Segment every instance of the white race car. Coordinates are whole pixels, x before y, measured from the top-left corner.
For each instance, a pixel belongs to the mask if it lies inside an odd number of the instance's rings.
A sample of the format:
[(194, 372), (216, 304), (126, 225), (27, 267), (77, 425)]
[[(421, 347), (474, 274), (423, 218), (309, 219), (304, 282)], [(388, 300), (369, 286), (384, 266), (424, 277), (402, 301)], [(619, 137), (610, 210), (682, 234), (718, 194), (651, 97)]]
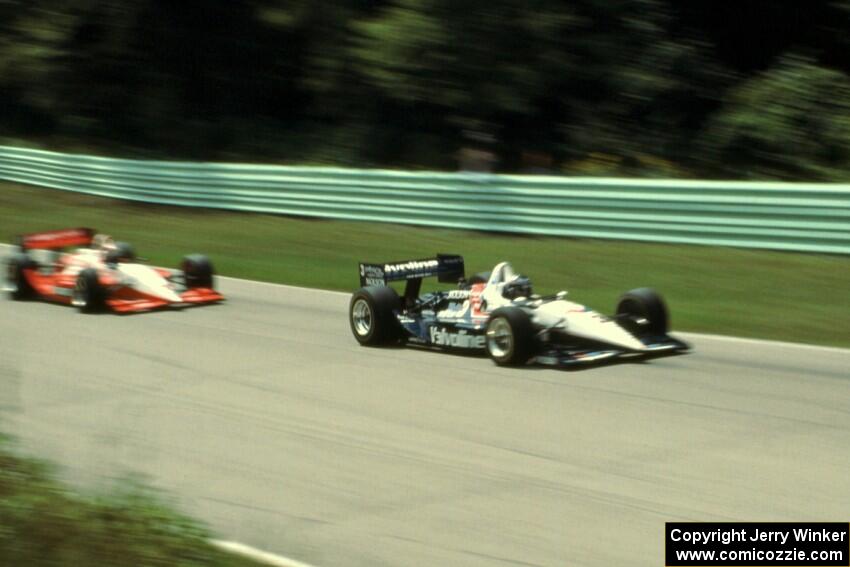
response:
[[(687, 344), (668, 335), (668, 311), (661, 297), (649, 288), (634, 289), (621, 296), (615, 315), (608, 317), (577, 303), (567, 300), (565, 291), (549, 296), (535, 295), (527, 277), (517, 274), (508, 262), (498, 263), (492, 271), (464, 279), (464, 259), (456, 255), (439, 255), (433, 258), (376, 264), (360, 263), (361, 288), (354, 293), (350, 305), (350, 325), (355, 338), (363, 345), (377, 345), (401, 342), (450, 349), (486, 352), (498, 365), (522, 365), (532, 362), (558, 366), (598, 361), (623, 356), (641, 356), (678, 353), (690, 349)], [(422, 278), (434, 276), (444, 283), (458, 283), (458, 289), (419, 294)], [(407, 280), (404, 296), (400, 296), (388, 283), (395, 280)]]

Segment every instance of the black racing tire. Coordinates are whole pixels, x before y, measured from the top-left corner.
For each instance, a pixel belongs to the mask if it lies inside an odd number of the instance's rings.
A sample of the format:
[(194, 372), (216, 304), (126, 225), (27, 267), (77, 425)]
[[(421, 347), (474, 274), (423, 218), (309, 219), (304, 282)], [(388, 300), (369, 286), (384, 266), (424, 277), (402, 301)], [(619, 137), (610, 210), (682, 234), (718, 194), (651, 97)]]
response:
[(23, 252), (17, 252), (7, 259), (6, 274), (6, 285), (10, 298), (17, 301), (29, 299), (35, 296), (35, 291), (30, 284), (24, 275), (23, 270), (37, 267), (36, 262)]
[(106, 291), (100, 283), (97, 271), (93, 268), (86, 268), (78, 274), (72, 294), (72, 303), (81, 313), (96, 313), (102, 311), (105, 307)]
[(626, 292), (619, 300), (616, 311), (617, 319), (625, 329), (636, 335), (665, 335), (668, 331), (669, 316), (667, 308), (661, 295), (651, 288), (638, 288)]
[(132, 245), (126, 242), (119, 242), (121, 241), (115, 243), (115, 248), (106, 254), (105, 261), (108, 264), (116, 264), (120, 262), (127, 263), (135, 262), (137, 257), (134, 249)]
[(350, 302), (349, 313), (349, 319), (352, 332), (355, 338), (362, 346), (376, 346), (397, 343), (402, 340), (403, 332), (396, 316), (402, 306), (400, 298), (394, 289), (386, 286), (368, 286), (360, 289), (353, 294)]
[(537, 350), (536, 334), (530, 316), (522, 308), (511, 306), (496, 309), (491, 315), (486, 326), (485, 342), (487, 353), (496, 364), (502, 366), (521, 366), (527, 364)]
[(214, 286), (214, 268), (211, 262), (207, 256), (200, 254), (191, 254), (184, 257), (181, 263), (180, 268), (184, 276), (186, 288), (208, 288), (212, 289)]

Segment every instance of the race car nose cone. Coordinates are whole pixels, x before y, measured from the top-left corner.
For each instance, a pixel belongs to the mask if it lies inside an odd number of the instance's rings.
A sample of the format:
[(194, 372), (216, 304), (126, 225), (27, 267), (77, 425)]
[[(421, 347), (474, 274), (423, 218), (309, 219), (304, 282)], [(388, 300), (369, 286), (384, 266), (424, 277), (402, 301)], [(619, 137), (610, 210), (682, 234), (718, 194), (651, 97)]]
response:
[(132, 288), (141, 293), (149, 295), (168, 302), (177, 303), (182, 302), (182, 298), (171, 288), (169, 282), (156, 271), (147, 266), (136, 264), (128, 264), (119, 266), (119, 271), (129, 278), (129, 281)]
[(167, 287), (163, 286), (154, 290), (152, 290), (154, 295), (164, 300), (171, 302), (178, 303), (182, 301), (182, 298), (175, 292), (171, 289)]
[(643, 343), (613, 320), (601, 317), (595, 312), (584, 309), (580, 310), (568, 308), (564, 318), (565, 326), (568, 332), (573, 335), (601, 342), (634, 351), (642, 351), (646, 349)]

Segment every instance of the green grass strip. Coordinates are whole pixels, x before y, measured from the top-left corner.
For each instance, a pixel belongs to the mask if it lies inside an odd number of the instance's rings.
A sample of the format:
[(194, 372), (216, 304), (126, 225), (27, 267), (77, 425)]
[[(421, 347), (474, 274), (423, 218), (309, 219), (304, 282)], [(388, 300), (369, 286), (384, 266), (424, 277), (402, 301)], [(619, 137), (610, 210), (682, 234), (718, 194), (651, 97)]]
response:
[(135, 244), (138, 253), (159, 265), (176, 266), (183, 254), (197, 251), (209, 254), (221, 274), (257, 280), (352, 292), (358, 285), (357, 261), (382, 261), (431, 256), (439, 251), (464, 254), (468, 273), (487, 270), (501, 260), (510, 260), (520, 272), (529, 275), (540, 293), (569, 289), (571, 298), (603, 312), (612, 312), (619, 294), (633, 287), (652, 286), (664, 295), (672, 312), (673, 329), (850, 347), (850, 257), (713, 247), (511, 235), (372, 223), (333, 221), (140, 204), (6, 183), (0, 185), (0, 224), (3, 240), (19, 233), (74, 226), (90, 226)]
[(117, 481), (108, 493), (86, 494), (61, 482), (52, 464), (20, 455), (6, 437), (0, 434), (0, 565), (36, 567), (70, 566), (83, 567), (261, 567), (261, 564), (215, 549), (208, 541), (210, 534), (202, 524), (176, 511), (165, 495), (136, 480)]

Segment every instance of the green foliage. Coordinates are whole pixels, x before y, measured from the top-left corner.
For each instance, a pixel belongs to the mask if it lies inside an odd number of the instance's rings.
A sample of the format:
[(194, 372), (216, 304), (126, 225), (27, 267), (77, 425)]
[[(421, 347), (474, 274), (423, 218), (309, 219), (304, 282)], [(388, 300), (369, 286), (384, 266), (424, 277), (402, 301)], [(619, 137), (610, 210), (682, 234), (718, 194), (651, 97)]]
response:
[(847, 179), (850, 175), (850, 77), (837, 71), (820, 67), (808, 58), (789, 56), (779, 61), (775, 66), (731, 90), (722, 107), (712, 118), (701, 136), (704, 159), (709, 162), (717, 160), (725, 173), (760, 178)]
[(208, 533), (200, 524), (172, 510), (164, 501), (162, 495), (138, 482), (127, 481), (109, 495), (87, 496), (75, 492), (56, 480), (53, 468), (44, 462), (20, 456), (14, 452), (8, 439), (0, 435), (0, 565), (17, 565), (31, 567), (75, 566), (80, 567), (122, 567), (130, 565), (141, 567), (159, 567), (232, 566), (249, 564), (219, 553), (207, 543)]
[[(603, 153), (618, 165), (610, 174), (727, 176), (797, 179), (846, 179), (848, 164), (840, 115), (850, 103), (845, 87), (850, 60), (846, 30), (850, 25), (848, 0), (808, 2), (803, 10), (796, 0), (752, 0), (741, 3), (658, 0), (533, 0), (525, 3), (505, 0), (243, 0), (228, 2), (141, 0), (80, 1), (35, 0), (0, 4), (0, 137), (59, 149), (154, 157), (456, 169), (463, 151), (489, 152), (500, 171), (519, 171), (542, 167), (567, 174)], [(781, 89), (781, 101), (768, 101), (781, 119), (760, 118), (754, 110), (774, 89)], [(779, 149), (776, 135), (790, 143)], [(805, 61), (790, 54), (807, 53)], [(671, 164), (660, 169), (646, 164)]]

